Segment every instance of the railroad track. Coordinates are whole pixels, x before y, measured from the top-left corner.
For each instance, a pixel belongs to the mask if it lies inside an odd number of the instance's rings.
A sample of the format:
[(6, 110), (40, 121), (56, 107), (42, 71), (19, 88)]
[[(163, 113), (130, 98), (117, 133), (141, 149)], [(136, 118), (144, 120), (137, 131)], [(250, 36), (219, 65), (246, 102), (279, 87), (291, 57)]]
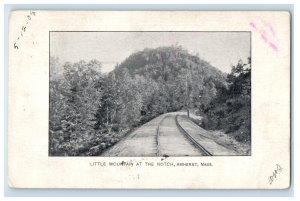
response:
[(162, 122), (167, 116), (163, 117), (159, 122), (156, 130), (156, 137), (157, 149), (156, 156), (161, 156), (160, 149), (160, 142), (159, 137), (160, 133), (159, 129), (160, 131), (160, 125)]
[(210, 153), (203, 147), (191, 136), (182, 128), (178, 122), (178, 114), (166, 114), (157, 119), (155, 119), (138, 128), (134, 131), (130, 133), (116, 144), (108, 149), (102, 153), (102, 156), (156, 156), (160, 157), (175, 156), (209, 156), (213, 155)]
[(176, 115), (175, 120), (176, 124), (178, 128), (187, 138), (190, 142), (192, 142), (195, 147), (196, 147), (203, 153), (207, 156), (212, 156), (212, 154), (208, 151), (201, 145), (189, 134), (186, 131), (178, 122), (178, 116), (180, 115)]

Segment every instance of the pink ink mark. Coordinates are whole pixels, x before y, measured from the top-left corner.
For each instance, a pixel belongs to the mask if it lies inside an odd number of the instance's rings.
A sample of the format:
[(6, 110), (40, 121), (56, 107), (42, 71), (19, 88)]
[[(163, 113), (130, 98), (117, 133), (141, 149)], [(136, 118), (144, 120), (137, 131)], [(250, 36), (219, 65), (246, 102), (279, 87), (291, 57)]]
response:
[(254, 24), (256, 23), (250, 22), (249, 24), (253, 29), (257, 29), (256, 25)]
[(279, 50), (277, 46), (271, 42), (269, 42), (269, 46), (275, 51), (278, 52)]
[(268, 39), (266, 35), (262, 33), (261, 32), (261, 37), (266, 44), (268, 41)]
[(268, 28), (272, 34), (273, 37), (277, 36), (276, 35), (276, 33), (273, 27), (270, 23), (265, 21), (261, 19), (261, 20), (264, 25), (264, 26)]
[(274, 38), (276, 35), (276, 33), (271, 25), (270, 24), (269, 28)]
[(269, 23), (261, 19), (259, 24), (252, 22), (249, 23), (249, 25), (252, 29), (255, 32), (259, 34), (261, 38), (264, 43), (268, 44), (268, 45), (273, 51), (278, 52), (279, 50), (277, 42), (276, 33), (272, 25)]

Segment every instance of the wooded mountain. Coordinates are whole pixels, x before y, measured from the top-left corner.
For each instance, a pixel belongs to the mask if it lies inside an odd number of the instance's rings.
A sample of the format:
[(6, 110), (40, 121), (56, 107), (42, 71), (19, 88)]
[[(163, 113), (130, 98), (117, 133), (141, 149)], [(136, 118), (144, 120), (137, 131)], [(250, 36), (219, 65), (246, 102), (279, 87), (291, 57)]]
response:
[(179, 46), (172, 46), (170, 47), (161, 47), (154, 49), (147, 49), (132, 54), (119, 65), (107, 76), (105, 81), (108, 86), (105, 88), (114, 93), (109, 93), (109, 101), (102, 100), (106, 103), (99, 111), (98, 116), (98, 126), (102, 126), (105, 119), (112, 123), (117, 123), (123, 125), (135, 126), (145, 122), (163, 113), (175, 111), (185, 108), (200, 108), (207, 104), (215, 97), (217, 89), (222, 87), (226, 87), (226, 75), (197, 56), (191, 54), (186, 50)]
[(213, 77), (219, 79), (225, 79), (226, 74), (222, 72), (216, 68), (212, 66), (206, 61), (200, 59), (199, 56), (193, 55), (191, 54), (180, 46), (173, 46), (169, 47), (161, 47), (154, 49), (146, 49), (132, 54), (119, 65), (118, 64), (114, 72), (117, 76), (121, 74), (122, 70), (127, 69), (129, 74), (133, 76), (138, 74), (143, 76), (152, 78), (154, 80), (158, 80), (167, 82), (176, 80), (181, 75), (185, 75), (191, 73), (196, 73), (194, 79), (198, 79), (197, 75), (201, 74), (203, 78), (204, 77)]

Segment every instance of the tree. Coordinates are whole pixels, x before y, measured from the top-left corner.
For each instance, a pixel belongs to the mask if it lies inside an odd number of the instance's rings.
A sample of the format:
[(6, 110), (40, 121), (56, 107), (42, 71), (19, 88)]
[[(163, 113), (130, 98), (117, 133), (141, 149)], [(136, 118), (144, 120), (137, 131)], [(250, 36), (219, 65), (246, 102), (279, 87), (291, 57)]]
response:
[(244, 63), (240, 60), (237, 65), (232, 67), (232, 70), (230, 74), (228, 74), (227, 79), (228, 85), (223, 87), (220, 85), (215, 89), (217, 89), (215, 98), (211, 100), (209, 104), (204, 111), (207, 116), (206, 125), (202, 125), (209, 129), (222, 129), (226, 132), (232, 134), (237, 140), (241, 141), (250, 142), (251, 138), (251, 71), (251, 60), (252, 59), (248, 58), (248, 63)]
[[(54, 133), (53, 140), (58, 138), (59, 145), (54, 149), (59, 149), (58, 154), (77, 155), (82, 151), (88, 148), (84, 148), (83, 144), (87, 144), (91, 140), (95, 138), (96, 134), (93, 128), (96, 122), (95, 116), (98, 109), (101, 105), (101, 99), (102, 93), (101, 88), (96, 85), (97, 81), (101, 77), (100, 73), (91, 68), (98, 64), (97, 68), (101, 68), (100, 63), (93, 61), (88, 63), (82, 61), (72, 64), (67, 62), (64, 66), (64, 72), (62, 80), (50, 82), (50, 102), (52, 102), (50, 106), (50, 118), (54, 124), (59, 126), (62, 129), (58, 132)], [(56, 136), (59, 132), (60, 136)]]

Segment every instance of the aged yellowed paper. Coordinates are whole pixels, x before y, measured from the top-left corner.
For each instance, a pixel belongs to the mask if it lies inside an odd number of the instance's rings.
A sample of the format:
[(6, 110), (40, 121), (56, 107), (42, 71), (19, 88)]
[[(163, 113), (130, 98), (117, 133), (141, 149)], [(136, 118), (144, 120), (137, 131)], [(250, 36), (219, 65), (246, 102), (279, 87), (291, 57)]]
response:
[(58, 11), (11, 11), (9, 19), (9, 86), (8, 181), (11, 188), (96, 188), (191, 189), (279, 189), (288, 188), (290, 184), (290, 16), (289, 12), (217, 11)]

